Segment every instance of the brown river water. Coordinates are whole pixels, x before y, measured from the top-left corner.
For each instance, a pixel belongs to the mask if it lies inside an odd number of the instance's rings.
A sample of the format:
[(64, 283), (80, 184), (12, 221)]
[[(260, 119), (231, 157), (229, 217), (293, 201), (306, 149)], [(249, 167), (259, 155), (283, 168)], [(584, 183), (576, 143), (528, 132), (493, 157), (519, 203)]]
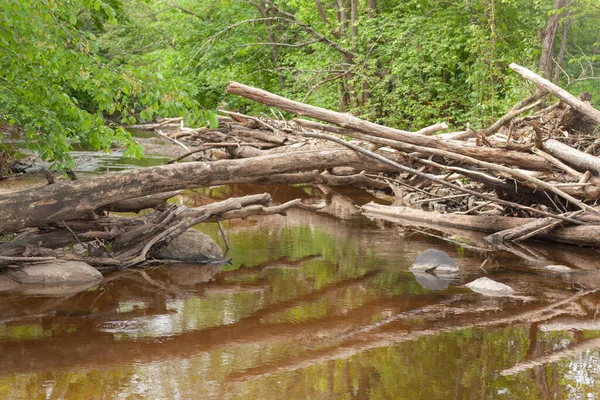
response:
[[(482, 399), (576, 399), (600, 397), (600, 309), (598, 254), (595, 250), (549, 245), (524, 245), (514, 252), (486, 252), (444, 241), (426, 234), (366, 219), (355, 212), (355, 206), (375, 199), (357, 189), (343, 188), (233, 185), (192, 191), (178, 200), (192, 204), (268, 191), (277, 203), (300, 197), (310, 201), (327, 200), (328, 206), (320, 213), (292, 209), (287, 216), (269, 216), (230, 221), (223, 224), (232, 248), (226, 256), (233, 257), (231, 266), (157, 265), (105, 275), (104, 281), (92, 287), (72, 288), (60, 295), (34, 287), (18, 292), (0, 292), (0, 399)], [(418, 254), (429, 248), (443, 250), (456, 260), (461, 272), (450, 281), (430, 276), (414, 276), (408, 269)], [(463, 285), (484, 275), (517, 289), (517, 297), (490, 297), (472, 291)], [(540, 268), (551, 263), (572, 266), (573, 273), (561, 274)], [(197, 226), (224, 246), (215, 224)]]

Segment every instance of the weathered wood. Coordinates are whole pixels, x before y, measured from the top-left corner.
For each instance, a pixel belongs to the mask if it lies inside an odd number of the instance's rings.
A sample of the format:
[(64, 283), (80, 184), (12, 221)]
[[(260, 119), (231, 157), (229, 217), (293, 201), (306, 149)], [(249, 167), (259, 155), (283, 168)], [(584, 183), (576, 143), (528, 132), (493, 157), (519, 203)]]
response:
[[(386, 206), (374, 203), (369, 203), (361, 207), (364, 216), (401, 224), (431, 227), (433, 225), (492, 233), (507, 229), (516, 228), (539, 220), (535, 218), (524, 218), (493, 216), (483, 216), (448, 214), (442, 214), (435, 212), (430, 212), (404, 207), (398, 207)], [(543, 232), (537, 237), (549, 241), (586, 246), (600, 246), (600, 225), (590, 224), (555, 228), (549, 232)]]
[(287, 153), (282, 155), (271, 155), (238, 160), (223, 160), (212, 162), (194, 162), (153, 167), (113, 173), (75, 182), (61, 182), (43, 187), (6, 194), (0, 196), (0, 232), (14, 232), (26, 227), (41, 226), (56, 222), (84, 217), (92, 211), (116, 201), (181, 189), (221, 184), (243, 182), (251, 178), (258, 178), (275, 174), (326, 168), (362, 162), (362, 157), (351, 151), (334, 149)]
[(580, 100), (565, 90), (536, 74), (528, 69), (514, 63), (513, 63), (508, 66), (513, 70), (528, 80), (534, 83), (539, 88), (552, 93), (554, 95), (569, 105), (582, 114), (587, 116), (600, 125), (600, 111), (596, 109), (589, 104)]
[(370, 135), (426, 147), (440, 149), (481, 159), (485, 159), (533, 170), (547, 170), (551, 165), (543, 158), (533, 155), (515, 151), (484, 147), (472, 147), (460, 142), (447, 141), (433, 136), (427, 136), (388, 127), (362, 120), (349, 114), (344, 114), (294, 101), (262, 90), (231, 81), (227, 88), (228, 93), (239, 95), (257, 102), (278, 108), (301, 116), (305, 116), (335, 124), (347, 129), (362, 132)]
[[(531, 176), (517, 169), (507, 167), (493, 163), (483, 161), (470, 157), (438, 149), (431, 149), (419, 146), (409, 145), (387, 139), (375, 138), (371, 138), (367, 135), (363, 135), (357, 134), (356, 137), (363, 138), (369, 141), (383, 143), (398, 148), (411, 148), (415, 151), (419, 151), (428, 154), (433, 154), (455, 159), (473, 165), (478, 165), (485, 168), (507, 174), (511, 176), (531, 183), (554, 193), (579, 207), (580, 209), (589, 211), (600, 215), (599, 211), (550, 184), (537, 178)], [(449, 184), (442, 180), (437, 180), (425, 174), (421, 176), (446, 186), (452, 187), (463, 192), (473, 194), (485, 199), (492, 200), (498, 203), (524, 209), (540, 215), (551, 216), (547, 213), (544, 213), (539, 210), (517, 204), (490, 198), (489, 196)], [(392, 165), (389, 160), (385, 162), (369, 152), (362, 149), (358, 150), (345, 142), (327, 135), (322, 134), (304, 133), (305, 136), (321, 138), (334, 141), (345, 146), (350, 147), (362, 153), (377, 159), (382, 162)], [(405, 172), (409, 172), (418, 175), (414, 170), (400, 165), (394, 165), (394, 167)], [(559, 215), (555, 218), (561, 218)]]
[(508, 229), (499, 231), (487, 236), (486, 239), (492, 243), (500, 244), (505, 241), (510, 241), (517, 240), (534, 232), (541, 233), (541, 231), (550, 229), (560, 222), (552, 218), (541, 218), (523, 225)]
[(105, 211), (126, 212), (137, 212), (144, 209), (153, 208), (161, 204), (164, 204), (168, 199), (182, 193), (178, 191), (171, 191), (173, 192), (162, 193), (129, 199), (118, 201), (110, 204), (101, 209)]
[(600, 158), (573, 148), (554, 139), (544, 141), (543, 150), (581, 171), (585, 172), (587, 170), (593, 171), (598, 175), (600, 175)]

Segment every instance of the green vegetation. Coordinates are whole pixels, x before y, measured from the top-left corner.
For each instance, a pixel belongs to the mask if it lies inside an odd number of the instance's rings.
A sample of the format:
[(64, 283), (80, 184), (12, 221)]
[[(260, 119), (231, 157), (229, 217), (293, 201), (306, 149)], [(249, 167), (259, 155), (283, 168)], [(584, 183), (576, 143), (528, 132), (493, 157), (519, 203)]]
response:
[[(185, 116), (189, 125), (215, 124), (215, 114), (209, 111), (224, 106), (252, 113), (262, 109), (239, 98), (225, 98), (224, 87), (231, 79), (324, 107), (345, 111), (384, 124), (410, 130), (443, 120), (461, 129), (467, 121), (479, 127), (503, 114), (513, 103), (531, 93), (531, 86), (506, 68), (511, 61), (537, 70), (544, 52), (542, 42), (550, 18), (558, 16), (554, 45), (545, 52), (553, 56), (549, 77), (576, 94), (585, 91), (598, 93), (600, 83), (593, 74), (600, 66), (600, 40), (596, 27), (600, 25), (600, 9), (595, 0), (567, 2), (549, 0), (459, 1), (439, 2), (430, 0), (382, 1), (257, 0), (237, 1), (176, 0), (169, 2), (149, 0), (4, 0), (0, 5), (0, 63), (0, 122), (24, 130), (22, 145), (61, 165), (68, 165), (70, 144), (77, 141), (107, 150), (115, 141), (129, 144), (129, 155), (141, 155), (125, 131), (105, 121), (124, 123), (146, 122), (157, 116)], [(600, 95), (593, 96), (594, 105), (600, 104)], [(561, 51), (563, 34), (566, 46)]]

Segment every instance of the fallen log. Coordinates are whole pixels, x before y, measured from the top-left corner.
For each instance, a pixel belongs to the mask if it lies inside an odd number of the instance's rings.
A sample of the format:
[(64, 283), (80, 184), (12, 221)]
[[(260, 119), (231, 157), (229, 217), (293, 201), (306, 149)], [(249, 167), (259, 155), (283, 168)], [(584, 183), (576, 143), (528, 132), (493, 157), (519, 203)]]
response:
[(580, 100), (565, 90), (527, 69), (512, 62), (509, 66), (512, 70), (516, 72), (526, 79), (534, 83), (538, 88), (551, 93), (572, 107), (577, 111), (593, 120), (600, 125), (600, 111), (591, 106), (590, 104)]
[(262, 90), (231, 81), (226, 89), (228, 93), (239, 95), (257, 102), (278, 108), (301, 116), (305, 116), (335, 124), (347, 129), (361, 132), (370, 135), (415, 145), (445, 150), (483, 160), (493, 160), (497, 162), (532, 170), (546, 170), (550, 168), (551, 164), (541, 157), (516, 151), (485, 147), (472, 147), (460, 142), (447, 141), (433, 136), (427, 136), (384, 126), (362, 120), (349, 114), (344, 114), (294, 101)]
[[(419, 210), (406, 207), (395, 207), (382, 205), (371, 202), (361, 207), (361, 212), (368, 217), (406, 225), (431, 227), (433, 225), (492, 233), (513, 228), (517, 228), (529, 223), (535, 223), (538, 218), (522, 218), (497, 216), (444, 214)], [(549, 241), (586, 246), (600, 246), (600, 224), (576, 225), (575, 226), (557, 227), (548, 232), (540, 233), (537, 237)]]
[[(559, 215), (555, 215), (547, 212), (497, 198), (493, 196), (478, 192), (459, 186), (436, 177), (430, 174), (427, 174), (409, 167), (404, 166), (379, 155), (346, 142), (340, 139), (326, 134), (308, 133), (302, 133), (305, 136), (324, 139), (336, 142), (383, 163), (387, 164), (397, 169), (398, 171), (407, 172), (459, 191), (501, 204), (525, 210), (535, 214), (561, 219), (577, 224), (581, 224), (582, 222), (573, 220), (570, 218)], [(582, 208), (593, 212), (600, 215), (600, 212), (593, 208), (563, 193), (563, 195), (572, 200)], [(509, 170), (514, 174), (517, 171), (504, 167)], [(547, 185), (545, 182), (537, 180), (542, 185)], [(519, 176), (526, 177), (520, 171)], [(530, 177), (528, 179), (536, 179)]]
[(584, 172), (587, 170), (593, 171), (596, 175), (600, 175), (600, 158), (573, 148), (554, 139), (547, 139), (543, 145), (543, 150), (572, 166), (580, 171)]
[(127, 212), (137, 212), (144, 209), (150, 208), (154, 208), (159, 205), (166, 203), (167, 200), (182, 193), (178, 191), (171, 191), (173, 192), (162, 193), (118, 201), (101, 208), (102, 211)]
[(0, 219), (0, 232), (15, 232), (26, 227), (38, 227), (62, 221), (86, 217), (91, 212), (116, 201), (187, 188), (244, 182), (251, 178), (255, 179), (276, 174), (300, 171), (309, 171), (364, 162), (363, 158), (352, 151), (335, 149), (288, 153), (281, 155), (272, 155), (236, 160), (223, 160), (212, 162), (194, 162), (146, 168), (107, 174), (90, 179), (55, 183), (56, 184), (0, 195), (0, 208), (2, 212)]

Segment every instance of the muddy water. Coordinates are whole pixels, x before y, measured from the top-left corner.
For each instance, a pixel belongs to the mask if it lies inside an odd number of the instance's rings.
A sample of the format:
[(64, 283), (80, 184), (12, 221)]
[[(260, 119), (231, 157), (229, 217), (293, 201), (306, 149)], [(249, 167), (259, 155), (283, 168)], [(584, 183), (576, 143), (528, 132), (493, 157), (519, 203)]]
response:
[[(143, 270), (133, 270), (107, 275), (102, 283), (90, 288), (75, 288), (63, 296), (30, 288), (28, 292), (0, 292), (0, 399), (85, 399), (108, 398), (194, 399), (217, 398), (269, 399), (447, 399), (478, 398), (493, 399), (598, 398), (600, 393), (600, 294), (592, 290), (599, 285), (595, 251), (569, 248), (566, 252), (554, 246), (520, 247), (519, 251), (494, 253), (467, 248), (420, 233), (372, 222), (355, 214), (353, 204), (374, 200), (354, 190), (304, 186), (288, 188), (235, 185), (192, 191), (179, 199), (191, 205), (268, 190), (279, 203), (299, 196), (313, 202), (325, 200), (329, 203), (322, 214), (293, 210), (286, 216), (259, 217), (224, 223), (231, 247), (232, 265), (216, 266), (159, 265)], [(451, 282), (415, 276), (407, 270), (419, 253), (429, 247), (444, 250), (456, 260), (462, 272)], [(487, 297), (468, 290), (462, 285), (483, 275), (513, 286), (520, 297)], [(568, 264), (576, 271), (567, 275), (547, 272), (541, 266), (551, 263)], [(223, 245), (215, 225), (197, 226)]]

